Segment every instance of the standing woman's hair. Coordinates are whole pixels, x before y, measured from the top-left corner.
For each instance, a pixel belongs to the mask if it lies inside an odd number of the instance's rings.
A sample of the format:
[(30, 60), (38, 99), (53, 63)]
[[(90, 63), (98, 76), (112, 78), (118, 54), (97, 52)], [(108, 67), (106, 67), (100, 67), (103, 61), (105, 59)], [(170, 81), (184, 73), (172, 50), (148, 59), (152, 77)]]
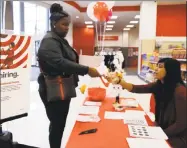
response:
[(60, 4), (56, 3), (55, 3), (51, 5), (50, 10), (51, 15), (50, 18), (51, 29), (54, 29), (54, 24), (62, 18), (67, 17), (69, 17), (69, 14), (63, 10), (63, 8)]

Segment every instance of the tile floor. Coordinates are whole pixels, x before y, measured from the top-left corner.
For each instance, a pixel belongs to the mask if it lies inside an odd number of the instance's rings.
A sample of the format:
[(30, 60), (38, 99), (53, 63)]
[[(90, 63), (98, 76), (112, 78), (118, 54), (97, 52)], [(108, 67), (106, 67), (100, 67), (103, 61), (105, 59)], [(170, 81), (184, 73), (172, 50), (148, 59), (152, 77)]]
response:
[[(38, 87), (38, 85), (36, 81), (31, 81), (30, 86), (31, 84), (30, 97), (31, 95), (30, 102), (30, 108), (28, 117), (27, 117), (3, 124), (4, 130), (12, 131), (13, 135), (14, 141), (24, 144), (35, 146), (42, 148), (49, 148), (48, 137), (48, 128), (49, 122), (46, 116), (45, 112), (44, 107), (40, 99), (37, 91)], [(79, 95), (79, 97), (72, 99), (68, 116), (66, 126), (63, 137), (62, 144), (61, 148), (65, 148), (65, 146), (68, 140), (70, 134), (75, 122), (75, 118), (77, 114), (77, 110), (78, 108), (81, 104), (84, 98), (84, 96), (83, 95)], [(138, 94), (133, 94), (126, 91), (124, 91), (124, 96), (127, 97), (132, 97), (137, 98), (138, 96), (138, 100), (144, 109), (148, 111), (149, 109), (149, 98), (150, 94), (146, 94), (142, 95)], [(146, 84), (136, 76), (126, 76), (125, 79), (129, 82), (136, 84)], [(145, 98), (143, 99), (140, 98)]]

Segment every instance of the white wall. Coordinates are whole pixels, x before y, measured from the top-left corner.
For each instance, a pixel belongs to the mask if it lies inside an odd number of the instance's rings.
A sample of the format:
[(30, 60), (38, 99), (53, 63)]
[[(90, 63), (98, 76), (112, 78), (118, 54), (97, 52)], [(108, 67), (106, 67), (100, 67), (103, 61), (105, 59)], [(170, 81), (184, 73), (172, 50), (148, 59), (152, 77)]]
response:
[(131, 47), (139, 47), (139, 26), (138, 24), (136, 28), (132, 28), (129, 32), (128, 46)]
[(127, 31), (123, 31), (123, 36), (122, 34), (123, 40), (122, 39), (123, 42), (122, 43), (123, 47), (128, 47), (129, 43), (129, 32)]
[(66, 37), (67, 41), (69, 42), (70, 46), (73, 46), (73, 25), (72, 22), (69, 26), (69, 31)]
[(153, 1), (142, 1), (140, 8), (140, 28), (139, 37), (141, 40), (154, 39), (155, 39), (156, 35), (156, 28), (157, 12), (157, 2)]

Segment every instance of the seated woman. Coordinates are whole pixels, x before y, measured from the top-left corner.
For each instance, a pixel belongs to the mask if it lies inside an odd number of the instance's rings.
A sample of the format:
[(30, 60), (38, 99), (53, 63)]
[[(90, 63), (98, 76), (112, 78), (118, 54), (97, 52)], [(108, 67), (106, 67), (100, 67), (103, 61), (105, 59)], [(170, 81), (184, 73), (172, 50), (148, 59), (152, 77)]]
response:
[(181, 77), (180, 63), (177, 60), (169, 58), (164, 58), (166, 59), (161, 59), (158, 63), (157, 68), (155, 74), (155, 76), (157, 80), (155, 83), (151, 83), (146, 85), (135, 85), (128, 83), (127, 82), (123, 80), (119, 80), (118, 82), (112, 81), (115, 79), (107, 77), (108, 81), (111, 82), (120, 84), (124, 89), (126, 89), (131, 92), (136, 93), (153, 93), (153, 94), (155, 98), (156, 106), (155, 111), (156, 121), (158, 125), (162, 128), (169, 138), (169, 142), (172, 147), (173, 148), (186, 148), (187, 128), (187, 116), (186, 109), (187, 111), (186, 92), (186, 88)]

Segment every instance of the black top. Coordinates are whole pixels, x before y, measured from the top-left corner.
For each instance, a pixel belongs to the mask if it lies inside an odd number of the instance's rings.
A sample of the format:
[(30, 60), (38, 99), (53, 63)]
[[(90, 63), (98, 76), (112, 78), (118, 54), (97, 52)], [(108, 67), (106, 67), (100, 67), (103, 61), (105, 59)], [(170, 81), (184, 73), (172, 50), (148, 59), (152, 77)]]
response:
[[(77, 77), (78, 78), (77, 75), (84, 75), (88, 73), (88, 68), (87, 66), (79, 65), (78, 62), (79, 60), (78, 55), (76, 52), (69, 44), (65, 39), (59, 37), (56, 33), (52, 32), (48, 32), (44, 37), (41, 42), (40, 47), (38, 51), (38, 58), (40, 66), (44, 74), (51, 76), (58, 76), (67, 77), (71, 75), (73, 75)], [(77, 83), (78, 80), (77, 78), (75, 83)]]

